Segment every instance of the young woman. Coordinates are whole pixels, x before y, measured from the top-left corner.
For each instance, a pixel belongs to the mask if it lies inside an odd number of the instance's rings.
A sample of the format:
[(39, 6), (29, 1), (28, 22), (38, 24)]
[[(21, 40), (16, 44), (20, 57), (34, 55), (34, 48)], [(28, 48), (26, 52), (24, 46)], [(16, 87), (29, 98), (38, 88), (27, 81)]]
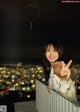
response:
[[(43, 57), (44, 67), (44, 71), (49, 71), (50, 72), (48, 82), (49, 83), (48, 87), (48, 91), (51, 92), (51, 89), (55, 89), (55, 90), (60, 92), (70, 97), (74, 97), (75, 95), (75, 87), (74, 83), (71, 79), (70, 77), (71, 73), (71, 72), (69, 68), (72, 62), (72, 60), (71, 60), (66, 64), (65, 65), (64, 61), (60, 61), (63, 53), (62, 45), (57, 41), (51, 41), (47, 43), (46, 43), (44, 47), (44, 53)], [(46, 76), (46, 72), (45, 73)]]

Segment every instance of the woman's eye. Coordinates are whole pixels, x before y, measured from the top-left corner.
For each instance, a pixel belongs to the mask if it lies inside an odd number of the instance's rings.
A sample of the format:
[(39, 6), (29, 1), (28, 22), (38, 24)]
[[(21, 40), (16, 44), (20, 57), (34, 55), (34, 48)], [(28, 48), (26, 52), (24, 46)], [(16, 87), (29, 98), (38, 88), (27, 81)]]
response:
[(50, 52), (50, 50), (45, 51), (48, 52)]
[(56, 53), (57, 53), (57, 51), (53, 51)]

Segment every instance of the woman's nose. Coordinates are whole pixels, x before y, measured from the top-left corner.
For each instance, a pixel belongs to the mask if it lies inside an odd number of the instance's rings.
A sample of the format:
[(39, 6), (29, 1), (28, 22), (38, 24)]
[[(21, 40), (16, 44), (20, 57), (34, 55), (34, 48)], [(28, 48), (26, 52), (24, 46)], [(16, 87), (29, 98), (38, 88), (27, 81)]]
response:
[(50, 51), (50, 55), (54, 55), (54, 52), (52, 51)]

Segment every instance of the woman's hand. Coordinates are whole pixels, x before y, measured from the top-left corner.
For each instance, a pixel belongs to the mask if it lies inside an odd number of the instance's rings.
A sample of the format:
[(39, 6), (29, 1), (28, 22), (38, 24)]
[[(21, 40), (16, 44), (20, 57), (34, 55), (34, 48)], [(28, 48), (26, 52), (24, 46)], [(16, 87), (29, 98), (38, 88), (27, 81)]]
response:
[(50, 86), (48, 84), (47, 88), (49, 93), (51, 94), (51, 90), (52, 90)]
[(65, 63), (63, 61), (62, 63), (62, 68), (60, 74), (61, 72), (61, 76), (66, 76), (66, 79), (69, 79), (71, 74), (71, 70), (69, 68), (72, 62), (72, 60), (70, 60), (65, 67)]

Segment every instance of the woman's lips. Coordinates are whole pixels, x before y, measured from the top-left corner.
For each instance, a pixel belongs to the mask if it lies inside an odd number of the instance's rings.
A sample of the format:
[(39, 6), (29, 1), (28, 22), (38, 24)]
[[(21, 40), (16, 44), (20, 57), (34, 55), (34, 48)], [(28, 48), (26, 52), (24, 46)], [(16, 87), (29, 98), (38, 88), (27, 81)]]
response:
[(55, 58), (53, 57), (49, 57), (49, 59), (53, 60)]

